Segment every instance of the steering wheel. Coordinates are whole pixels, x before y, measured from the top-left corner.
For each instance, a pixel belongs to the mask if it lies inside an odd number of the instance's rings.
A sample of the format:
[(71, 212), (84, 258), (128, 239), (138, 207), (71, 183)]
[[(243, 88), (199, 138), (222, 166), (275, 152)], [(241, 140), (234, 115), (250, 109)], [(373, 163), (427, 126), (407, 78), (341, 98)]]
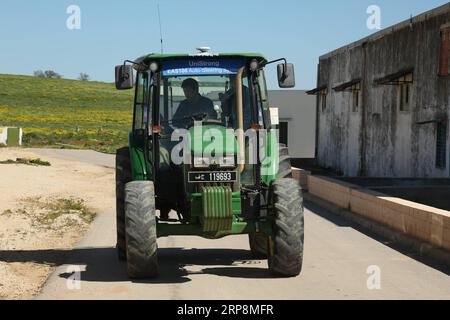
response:
[(203, 122), (209, 116), (205, 113), (197, 113), (199, 114), (195, 114), (178, 118), (174, 119), (173, 118), (170, 122), (178, 127), (187, 129), (193, 126), (194, 122), (199, 121)]
[(195, 114), (172, 120), (172, 123), (177, 122), (183, 122), (183, 120), (192, 120), (190, 121), (186, 121), (188, 122), (183, 125), (179, 125), (182, 127), (186, 129), (188, 129), (195, 125), (193, 124), (196, 122), (202, 122), (202, 124), (219, 124), (223, 125), (222, 120), (210, 119), (208, 114), (206, 113), (197, 113), (199, 114)]
[(185, 119), (191, 119), (195, 122), (196, 121), (204, 121), (208, 118), (208, 114), (206, 113), (199, 113), (197, 114), (191, 115), (184, 118)]
[(195, 114), (188, 117), (187, 118), (191, 117), (191, 120), (194, 120), (190, 123), (189, 123), (188, 127), (192, 127), (193, 123), (192, 122), (198, 121), (203, 122), (201, 123), (205, 125), (208, 124), (216, 124), (223, 125), (223, 124), (222, 120), (219, 120), (214, 118), (210, 118), (210, 116), (206, 113), (198, 113), (200, 114)]

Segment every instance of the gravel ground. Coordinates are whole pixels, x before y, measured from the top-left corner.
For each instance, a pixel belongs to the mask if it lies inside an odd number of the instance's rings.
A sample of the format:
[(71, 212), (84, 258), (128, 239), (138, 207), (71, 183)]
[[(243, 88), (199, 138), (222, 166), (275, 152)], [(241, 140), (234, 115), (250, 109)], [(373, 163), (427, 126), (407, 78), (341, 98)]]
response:
[[(30, 299), (35, 296), (57, 264), (66, 257), (61, 252), (71, 249), (82, 238), (88, 229), (95, 213), (113, 212), (115, 204), (114, 187), (114, 170), (109, 168), (48, 157), (42, 160), (51, 162), (51, 167), (17, 164), (0, 164), (0, 299)], [(0, 162), (10, 159), (37, 157), (32, 149), (0, 148)], [(48, 250), (48, 255), (42, 256), (43, 251)], [(53, 251), (56, 256), (51, 257)]]

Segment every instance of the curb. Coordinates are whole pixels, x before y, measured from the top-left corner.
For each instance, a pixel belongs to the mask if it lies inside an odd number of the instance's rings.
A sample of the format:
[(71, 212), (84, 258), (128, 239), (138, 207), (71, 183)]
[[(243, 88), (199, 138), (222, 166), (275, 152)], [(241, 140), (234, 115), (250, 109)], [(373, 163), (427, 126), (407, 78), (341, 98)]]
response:
[(400, 232), (392, 228), (356, 214), (348, 210), (340, 208), (333, 204), (309, 193), (304, 193), (304, 199), (345, 219), (355, 224), (363, 229), (388, 240), (416, 253), (421, 257), (431, 259), (448, 267), (450, 266), (450, 252), (437, 247)]

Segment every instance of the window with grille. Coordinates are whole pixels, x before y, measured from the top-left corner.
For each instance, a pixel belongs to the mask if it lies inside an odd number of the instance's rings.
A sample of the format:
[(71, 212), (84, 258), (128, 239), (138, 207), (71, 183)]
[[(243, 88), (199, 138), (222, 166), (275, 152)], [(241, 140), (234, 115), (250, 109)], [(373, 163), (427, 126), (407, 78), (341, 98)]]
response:
[(357, 84), (356, 84), (351, 87), (352, 97), (352, 112), (358, 112), (361, 102), (361, 96), (360, 83), (359, 83)]
[(447, 135), (447, 122), (440, 122), (437, 124), (436, 141), (436, 167), (438, 168), (445, 169), (446, 167), (446, 157), (447, 149), (446, 145), (447, 145), (446, 139)]
[(327, 90), (323, 90), (319, 92), (319, 96), (322, 113), (323, 112), (326, 110), (327, 104)]

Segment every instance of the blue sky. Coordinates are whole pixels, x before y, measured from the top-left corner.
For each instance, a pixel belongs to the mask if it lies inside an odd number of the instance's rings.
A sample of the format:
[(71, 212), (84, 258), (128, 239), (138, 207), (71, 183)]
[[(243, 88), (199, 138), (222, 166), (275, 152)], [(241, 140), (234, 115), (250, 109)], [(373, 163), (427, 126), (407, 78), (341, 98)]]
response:
[[(160, 3), (166, 52), (193, 53), (197, 46), (210, 46), (214, 52), (261, 52), (271, 59), (285, 57), (296, 65), (297, 89), (309, 89), (315, 86), (318, 59), (320, 55), (375, 32), (367, 28), (366, 21), (369, 16), (366, 12), (368, 5), (378, 5), (381, 9), (381, 22), (383, 28), (443, 4), (448, 1), (428, 0), (321, 0), (308, 1), (290, 0), (282, 1), (230, 0), (132, 0), (124, 1), (90, 0), (42, 0), (38, 1), (20, 0), (0, 0), (0, 73), (29, 75), (40, 69), (53, 69), (67, 78), (76, 78), (80, 72), (87, 72), (94, 80), (113, 81), (113, 67), (126, 59), (132, 59), (146, 53), (160, 51), (157, 3)], [(81, 30), (67, 30), (67, 7), (74, 4), (81, 8)], [(276, 89), (275, 67), (268, 69), (269, 88)]]

